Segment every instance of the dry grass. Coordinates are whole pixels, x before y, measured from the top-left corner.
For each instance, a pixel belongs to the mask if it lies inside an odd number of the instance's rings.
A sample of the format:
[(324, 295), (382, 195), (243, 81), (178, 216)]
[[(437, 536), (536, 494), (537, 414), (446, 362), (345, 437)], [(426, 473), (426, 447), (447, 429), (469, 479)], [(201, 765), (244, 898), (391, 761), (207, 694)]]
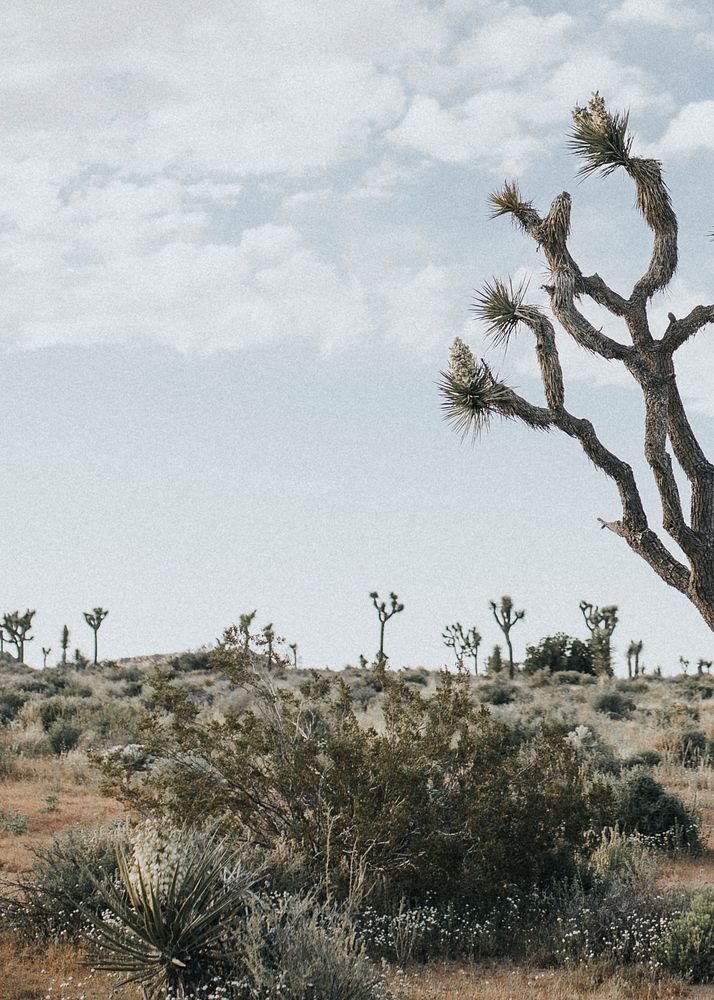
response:
[[(115, 983), (104, 974), (91, 972), (84, 963), (84, 956), (80, 951), (66, 946), (48, 945), (40, 952), (28, 946), (23, 946), (12, 936), (0, 936), (0, 1000), (44, 1000), (48, 996), (55, 1000), (108, 1000)], [(134, 1000), (136, 993), (123, 990), (114, 994), (117, 1000)]]
[(714, 1000), (714, 986), (688, 987), (677, 980), (665, 978), (655, 981), (636, 970), (620, 971), (614, 974), (585, 967), (569, 970), (543, 970), (506, 965), (490, 967), (433, 966), (395, 977), (394, 985), (403, 991), (408, 1000), (579, 1000), (667, 1000), (671, 998), (687, 998), (691, 1000)]
[[(61, 759), (53, 758), (36, 760), (21, 769), (16, 778), (8, 778), (0, 781), (0, 807), (6, 813), (18, 813), (28, 818), (27, 831), (20, 835), (11, 835), (0, 828), (0, 876), (28, 870), (32, 860), (32, 849), (47, 844), (55, 835), (75, 825), (89, 826), (101, 824), (121, 814), (124, 808), (116, 801), (102, 795), (87, 783), (86, 764), (79, 755)], [(53, 810), (47, 809), (49, 796), (56, 798), (56, 806)]]

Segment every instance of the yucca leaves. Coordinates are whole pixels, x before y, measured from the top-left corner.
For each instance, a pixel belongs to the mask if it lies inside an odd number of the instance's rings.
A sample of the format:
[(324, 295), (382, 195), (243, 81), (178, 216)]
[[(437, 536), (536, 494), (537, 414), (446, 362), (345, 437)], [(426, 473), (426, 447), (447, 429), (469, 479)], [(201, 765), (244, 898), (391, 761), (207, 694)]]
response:
[(568, 144), (570, 149), (586, 161), (578, 172), (582, 175), (588, 175), (601, 170), (607, 176), (619, 167), (626, 167), (629, 163), (632, 144), (632, 138), (628, 132), (629, 113), (608, 113), (603, 97), (596, 91), (586, 107), (576, 106), (573, 112), (573, 126), (570, 133)]
[(165, 989), (199, 983), (205, 963), (234, 917), (246, 904), (246, 894), (253, 879), (241, 872), (228, 884), (224, 877), (225, 870), (234, 866), (232, 853), (223, 841), (210, 841), (178, 852), (172, 863), (167, 884), (160, 888), (155, 877), (146, 873), (141, 865), (133, 866), (122, 850), (117, 851), (119, 885), (95, 882), (105, 908), (102, 917), (87, 911), (83, 913), (93, 929), (92, 937), (101, 951), (92, 963), (95, 968), (128, 974), (124, 983), (140, 983), (150, 997), (160, 996)]

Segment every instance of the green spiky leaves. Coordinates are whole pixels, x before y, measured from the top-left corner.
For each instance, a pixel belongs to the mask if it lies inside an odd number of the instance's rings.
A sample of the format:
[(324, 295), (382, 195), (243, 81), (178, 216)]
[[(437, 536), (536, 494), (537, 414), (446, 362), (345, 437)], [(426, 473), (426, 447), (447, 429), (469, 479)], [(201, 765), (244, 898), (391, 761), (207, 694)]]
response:
[(452, 344), (449, 371), (441, 373), (439, 388), (442, 395), (442, 406), (445, 418), (462, 437), (477, 436), (487, 427), (493, 414), (499, 412), (499, 406), (510, 396), (511, 390), (496, 379), (485, 361), (477, 362), (471, 350), (459, 337)]
[(502, 189), (494, 192), (489, 196), (489, 202), (492, 208), (491, 217), (496, 218), (509, 214), (516, 215), (521, 212), (532, 208), (532, 202), (524, 202), (521, 197), (520, 190), (516, 181), (507, 181)]
[(537, 310), (525, 304), (524, 300), (527, 289), (526, 280), (516, 287), (510, 279), (506, 282), (495, 277), (492, 282), (487, 282), (482, 291), (476, 293), (473, 308), (479, 318), (487, 324), (487, 334), (491, 335), (497, 345), (506, 345), (514, 331), (521, 322), (533, 321), (537, 315)]
[(573, 112), (573, 124), (569, 139), (568, 147), (585, 161), (579, 172), (582, 176), (601, 171), (606, 175), (611, 173), (619, 167), (627, 167), (630, 161), (632, 138), (628, 132), (629, 113), (611, 113), (607, 110), (604, 99), (595, 91), (586, 107), (576, 106)]

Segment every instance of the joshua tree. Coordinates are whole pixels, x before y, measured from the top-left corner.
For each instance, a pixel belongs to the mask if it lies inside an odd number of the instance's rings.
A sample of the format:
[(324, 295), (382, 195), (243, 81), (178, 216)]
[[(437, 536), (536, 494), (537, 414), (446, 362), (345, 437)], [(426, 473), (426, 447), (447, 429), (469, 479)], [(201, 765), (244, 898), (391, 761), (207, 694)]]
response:
[(47, 658), (51, 652), (51, 647), (42, 647), (43, 661), (43, 668), (47, 668)]
[(462, 625), (458, 622), (454, 624), (447, 626), (442, 634), (445, 645), (449, 648), (453, 649), (456, 660), (457, 667), (461, 667), (463, 663), (463, 657), (465, 650), (465, 638)]
[(500, 610), (495, 601), (489, 603), (495, 619), (505, 638), (508, 650), (509, 658), (509, 678), (513, 679), (515, 670), (514, 666), (512, 645), (510, 638), (510, 631), (514, 625), (525, 617), (525, 610), (514, 611), (512, 597), (505, 595), (501, 597), (500, 606)]
[(616, 606), (605, 606), (601, 608), (581, 600), (580, 607), (587, 627), (591, 634), (590, 643), (593, 655), (593, 665), (596, 673), (602, 680), (613, 675), (611, 646), (611, 637), (618, 622)]
[(288, 648), (292, 651), (293, 657), (293, 666), (297, 669), (297, 650), (298, 648), (297, 643), (291, 643)]
[(33, 641), (34, 637), (28, 634), (32, 626), (32, 620), (36, 612), (29, 609), (21, 616), (18, 611), (5, 614), (2, 623), (2, 627), (8, 641), (16, 647), (18, 662), (24, 663), (24, 651), (25, 643)]
[(62, 664), (67, 664), (67, 651), (69, 647), (69, 642), (70, 634), (67, 625), (64, 624), (61, 635), (61, 643), (62, 655), (61, 660)]
[(708, 675), (710, 672), (713, 661), (699, 658), (697, 666), (699, 676), (703, 675), (703, 669), (706, 669)]
[[(601, 520), (602, 527), (613, 531), (667, 583), (682, 593), (694, 604), (710, 628), (714, 629), (714, 467), (707, 459), (692, 430), (676, 383), (674, 353), (714, 318), (714, 305), (698, 305), (681, 319), (669, 312), (668, 325), (653, 336), (647, 310), (653, 296), (667, 287), (678, 265), (677, 222), (658, 160), (633, 157), (627, 114), (611, 113), (597, 92), (585, 108), (574, 108), (570, 148), (585, 160), (580, 173), (609, 175), (621, 167), (635, 184), (637, 205), (654, 237), (653, 252), (646, 270), (627, 298), (608, 286), (598, 274), (585, 276), (568, 249), (571, 197), (565, 192), (555, 198), (544, 218), (521, 194), (516, 183), (510, 182), (490, 197), (494, 216), (510, 215), (515, 224), (534, 240), (550, 273), (545, 288), (553, 315), (567, 335), (586, 352), (623, 365), (641, 389), (645, 408), (644, 453), (656, 486), (663, 515), (663, 528), (683, 555), (672, 552), (648, 522), (640, 490), (630, 465), (604, 446), (591, 422), (566, 410), (563, 377), (553, 322), (541, 307), (526, 304), (526, 287), (495, 279), (477, 296), (476, 309), (496, 342), (504, 345), (519, 326), (534, 338), (547, 406), (533, 405), (498, 379), (484, 360), (479, 362), (461, 340), (454, 341), (450, 367), (441, 384), (447, 418), (465, 433), (482, 429), (493, 415), (519, 420), (536, 429), (557, 429), (578, 441), (588, 458), (617, 485), (622, 511), (620, 519)], [(615, 339), (590, 322), (579, 308), (582, 299), (589, 299), (625, 323), (628, 343)], [(685, 515), (669, 446), (691, 489), (690, 514)]]
[(386, 622), (393, 616), (404, 610), (404, 604), (399, 602), (397, 594), (393, 592), (390, 593), (390, 605), (388, 611), (386, 601), (380, 601), (377, 591), (369, 593), (377, 612), (380, 625), (380, 639), (379, 650), (377, 656), (377, 662), (382, 665), (386, 660), (384, 653), (384, 634)]
[(634, 677), (639, 676), (640, 670), (639, 657), (643, 648), (643, 640), (636, 641), (632, 640), (629, 645), (626, 653), (628, 668), (628, 677), (633, 678), (633, 659), (634, 661)]
[(89, 612), (84, 612), (84, 619), (93, 631), (94, 635), (94, 657), (93, 662), (96, 666), (98, 662), (98, 631), (107, 615), (108, 615), (108, 610), (98, 607)]
[(239, 631), (243, 640), (243, 652), (247, 654), (251, 637), (250, 632), (250, 628), (258, 610), (256, 609), (249, 613), (240, 614), (239, 625)]
[(688, 669), (690, 664), (689, 660), (680, 655), (679, 660), (681, 666), (685, 675), (688, 673)]
[(271, 669), (273, 658), (273, 646), (275, 639), (275, 635), (272, 623), (268, 623), (262, 631), (263, 640), (261, 641), (266, 648), (267, 664), (268, 669)]
[(0, 656), (4, 655), (4, 646), (5, 636), (2, 627), (0, 627)]

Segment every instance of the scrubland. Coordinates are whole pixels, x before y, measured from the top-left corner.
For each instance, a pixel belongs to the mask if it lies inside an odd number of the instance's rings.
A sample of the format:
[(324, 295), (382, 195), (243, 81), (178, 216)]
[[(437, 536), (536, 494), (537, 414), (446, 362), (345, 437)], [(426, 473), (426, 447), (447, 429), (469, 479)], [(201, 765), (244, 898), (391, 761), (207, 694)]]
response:
[(39, 672), (5, 660), (0, 671), (0, 999), (13, 1000), (175, 997), (311, 1000), (420, 1000), (714, 997), (714, 853), (714, 678), (703, 676), (613, 678), (604, 683), (574, 672), (481, 677), (419, 669), (310, 671), (272, 664), (230, 639), (216, 651), (78, 669), (72, 664)]

